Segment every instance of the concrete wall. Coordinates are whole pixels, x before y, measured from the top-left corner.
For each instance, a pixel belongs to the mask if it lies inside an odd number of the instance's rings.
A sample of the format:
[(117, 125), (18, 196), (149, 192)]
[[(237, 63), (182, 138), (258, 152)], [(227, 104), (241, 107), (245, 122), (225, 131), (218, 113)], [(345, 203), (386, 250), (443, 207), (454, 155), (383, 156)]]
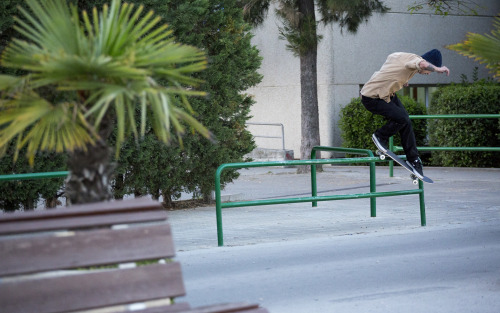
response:
[[(390, 52), (401, 51), (422, 54), (431, 49), (436, 48), (440, 49), (443, 55), (443, 64), (450, 68), (451, 73), (449, 77), (433, 73), (428, 76), (416, 75), (409, 84), (445, 84), (461, 81), (461, 73), (471, 77), (474, 67), (479, 66), (480, 78), (489, 76), (487, 70), (476, 62), (445, 48), (446, 45), (457, 43), (464, 40), (467, 32), (488, 33), (492, 30), (493, 17), (500, 12), (500, 0), (476, 1), (484, 7), (477, 16), (463, 16), (453, 15), (445, 17), (434, 15), (430, 12), (423, 11), (416, 14), (410, 14), (407, 10), (408, 5), (413, 4), (415, 0), (391, 0), (383, 2), (392, 9), (384, 15), (376, 14), (360, 27), (356, 34), (342, 33), (336, 23), (319, 29), (324, 36), (319, 46), (318, 57), (318, 88), (321, 144), (329, 146), (341, 146), (340, 130), (337, 125), (341, 108), (349, 103), (351, 99), (358, 96), (359, 86), (367, 81), (374, 71), (378, 70)], [(251, 113), (253, 122), (283, 123), (285, 131), (285, 147), (294, 151), (296, 159), (300, 156), (301, 129), (300, 86), (299, 59), (286, 49), (286, 41), (278, 39), (278, 25), (282, 25), (271, 9), (263, 25), (256, 29), (253, 41), (260, 51), (263, 61), (260, 71), (264, 76), (263, 81), (257, 86), (247, 91), (256, 101)], [(250, 126), (250, 130), (255, 136), (260, 134), (279, 136), (281, 132), (280, 127), (258, 126)], [(256, 142), (260, 148), (281, 148), (281, 140), (256, 137)]]

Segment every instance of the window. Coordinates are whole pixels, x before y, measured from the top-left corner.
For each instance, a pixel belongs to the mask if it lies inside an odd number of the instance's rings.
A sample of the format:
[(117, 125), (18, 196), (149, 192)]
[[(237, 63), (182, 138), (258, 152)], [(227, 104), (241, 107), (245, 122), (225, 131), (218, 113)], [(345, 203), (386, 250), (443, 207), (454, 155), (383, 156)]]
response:
[(397, 92), (398, 95), (401, 95), (408, 96), (414, 99), (418, 102), (423, 103), (428, 108), (431, 102), (433, 93), (439, 88), (436, 86), (410, 85), (409, 87), (405, 87)]

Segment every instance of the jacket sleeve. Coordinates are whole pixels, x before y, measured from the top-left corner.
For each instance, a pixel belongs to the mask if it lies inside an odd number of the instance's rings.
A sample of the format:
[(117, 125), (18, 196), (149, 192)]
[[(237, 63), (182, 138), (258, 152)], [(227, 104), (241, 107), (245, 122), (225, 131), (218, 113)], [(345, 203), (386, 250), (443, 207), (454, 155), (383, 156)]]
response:
[(410, 70), (415, 70), (420, 71), (421, 69), (419, 65), (420, 62), (424, 60), (424, 59), (419, 56), (415, 54), (409, 54), (408, 59), (408, 60), (405, 64), (405, 68), (409, 69)]

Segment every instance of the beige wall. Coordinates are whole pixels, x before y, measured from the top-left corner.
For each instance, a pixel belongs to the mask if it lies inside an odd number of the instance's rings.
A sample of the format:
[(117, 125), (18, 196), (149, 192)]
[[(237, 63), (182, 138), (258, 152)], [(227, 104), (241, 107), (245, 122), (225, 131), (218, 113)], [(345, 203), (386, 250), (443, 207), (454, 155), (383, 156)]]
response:
[[(412, 15), (407, 12), (407, 8), (414, 0), (392, 0), (383, 2), (392, 9), (390, 13), (383, 15), (376, 14), (360, 27), (356, 34), (342, 33), (337, 25), (329, 25), (320, 29), (324, 37), (319, 46), (318, 61), (318, 88), (321, 144), (328, 146), (341, 146), (340, 131), (337, 126), (340, 110), (345, 105), (354, 97), (358, 97), (359, 85), (367, 81), (374, 71), (378, 70), (388, 54), (397, 51), (402, 51), (422, 54), (433, 48), (439, 48), (443, 55), (443, 63), (451, 69), (450, 77), (434, 74), (428, 76), (416, 75), (409, 84), (431, 84), (460, 82), (462, 73), (470, 77), (475, 66), (480, 66), (480, 77), (488, 77), (488, 72), (479, 64), (443, 47), (464, 40), (466, 32), (489, 33), (492, 28), (493, 17), (500, 12), (500, 0), (479, 1), (485, 8), (476, 16), (437, 16), (427, 12)], [(253, 41), (260, 51), (263, 61), (260, 72), (265, 76), (259, 85), (247, 91), (256, 101), (251, 113), (253, 122), (283, 123), (285, 132), (285, 147), (294, 151), (296, 157), (300, 156), (300, 95), (299, 60), (285, 49), (286, 42), (278, 39), (278, 28), (281, 24), (271, 9), (263, 25), (256, 29)], [(278, 139), (255, 138), (259, 147), (280, 149), (282, 140)], [(249, 130), (255, 134), (279, 134), (279, 127), (253, 126)]]

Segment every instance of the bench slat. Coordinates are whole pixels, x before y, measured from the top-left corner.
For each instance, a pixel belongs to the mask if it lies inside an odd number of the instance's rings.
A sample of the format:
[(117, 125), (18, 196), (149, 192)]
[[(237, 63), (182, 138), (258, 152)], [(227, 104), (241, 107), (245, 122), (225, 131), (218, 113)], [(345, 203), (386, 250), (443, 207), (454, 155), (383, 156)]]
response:
[(74, 235), (57, 237), (52, 235), (29, 237), (10, 238), (0, 241), (0, 276), (38, 272), (43, 271), (109, 264), (160, 258), (169, 258), (175, 256), (175, 251), (172, 240), (170, 225), (166, 224), (159, 224), (116, 230), (104, 229), (89, 231), (75, 232)]
[[(269, 313), (265, 308), (260, 308), (258, 304), (250, 304), (241, 302), (243, 303), (228, 303), (192, 308), (186, 303), (175, 304), (170, 306), (164, 306), (149, 308), (143, 310), (133, 311), (139, 313), (205, 313), (235, 313), (239, 312), (244, 313)], [(119, 313), (125, 313), (124, 311)]]
[(260, 308), (258, 304), (238, 303), (225, 303), (221, 304), (206, 306), (199, 307), (187, 310), (178, 312), (179, 313), (234, 313), (238, 312), (249, 313), (264, 313), (268, 312), (265, 308)]
[[(180, 302), (182, 303), (175, 303), (171, 305), (165, 306), (160, 306), (148, 308), (140, 310), (134, 310), (134, 312), (141, 313), (176, 313), (188, 311), (191, 308), (189, 304), (185, 302)], [(131, 313), (131, 311), (120, 311), (118, 312), (114, 312), (117, 313)]]
[(37, 220), (52, 219), (64, 217), (72, 217), (89, 215), (111, 213), (142, 212), (150, 210), (157, 210), (162, 209), (161, 203), (147, 198), (137, 198), (135, 199), (121, 200), (75, 205), (68, 207), (64, 207), (45, 210), (25, 212), (18, 212), (2, 214), (0, 216), (0, 228), (2, 223), (6, 223), (18, 221)]
[(91, 215), (70, 217), (65, 217), (49, 220), (33, 220), (17, 221), (6, 223), (0, 225), (0, 235), (9, 235), (25, 233), (61, 230), (93, 226), (96, 227), (101, 227), (119, 224), (128, 224), (150, 222), (162, 221), (166, 220), (166, 212), (162, 211), (147, 211), (145, 212), (139, 212), (95, 215)]
[(182, 296), (186, 294), (182, 278), (181, 269), (179, 262), (165, 264), (158, 264), (129, 269), (92, 272), (88, 273), (36, 279), (2, 283), (0, 285), (0, 303), (2, 303), (2, 311), (9, 312), (37, 313), (64, 312), (76, 310), (84, 310), (108, 306), (132, 303), (151, 300)]

